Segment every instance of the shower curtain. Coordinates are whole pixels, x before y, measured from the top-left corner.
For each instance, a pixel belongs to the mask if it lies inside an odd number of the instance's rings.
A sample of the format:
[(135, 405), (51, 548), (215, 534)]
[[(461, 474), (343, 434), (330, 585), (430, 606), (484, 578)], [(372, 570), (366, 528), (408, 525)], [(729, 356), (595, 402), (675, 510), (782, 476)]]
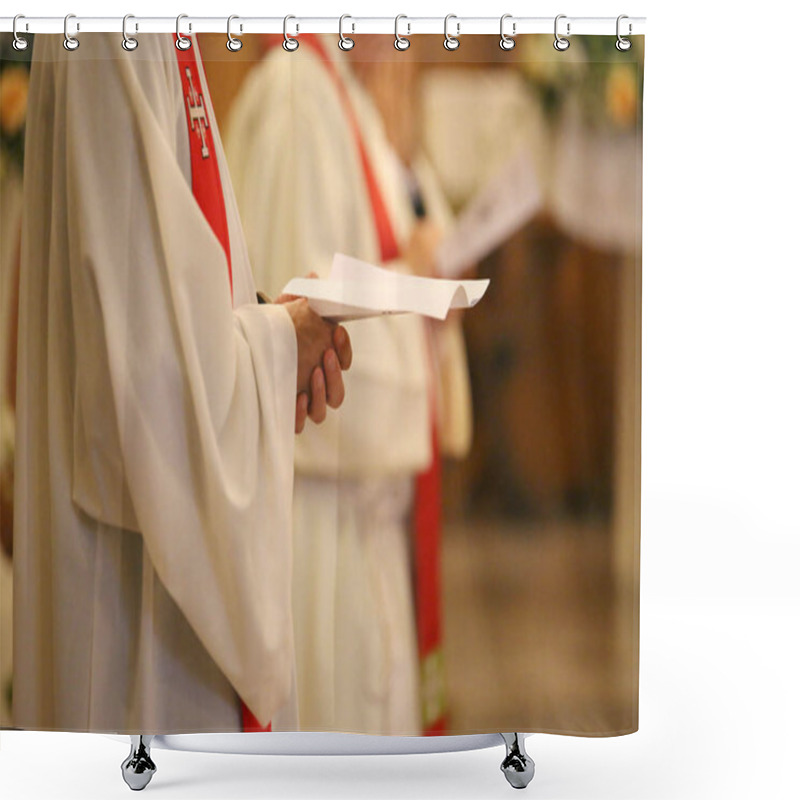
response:
[[(0, 56), (1, 203), (2, 554), (0, 558), (0, 726), (24, 729), (131, 733), (324, 731), (413, 736), (519, 731), (605, 736), (634, 732), (638, 725), (638, 602), (643, 38), (620, 51), (613, 37), (577, 36), (561, 51), (550, 36), (519, 36), (513, 49), (498, 48), (496, 36), (465, 36), (457, 49), (443, 48), (441, 37), (417, 36), (402, 50), (387, 36), (245, 36), (239, 49), (225, 35), (144, 35), (126, 48), (119, 34), (85, 33), (72, 39), (40, 33), (21, 51), (3, 34)], [(438, 281), (489, 281), (480, 303), (445, 314), (391, 313), (404, 286), (423, 296)], [(326, 291), (339, 305), (336, 314), (314, 303)], [(368, 295), (374, 303), (368, 314), (352, 300)]]

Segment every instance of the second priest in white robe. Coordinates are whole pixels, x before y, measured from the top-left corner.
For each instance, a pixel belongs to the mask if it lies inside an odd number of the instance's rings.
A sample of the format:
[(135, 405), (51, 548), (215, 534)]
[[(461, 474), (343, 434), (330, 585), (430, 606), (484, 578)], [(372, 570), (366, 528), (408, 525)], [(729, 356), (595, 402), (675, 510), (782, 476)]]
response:
[[(414, 478), (431, 460), (431, 394), (428, 344), (423, 319), (408, 315), (355, 322), (348, 326), (356, 358), (348, 377), (348, 402), (321, 427), (302, 433), (296, 444), (294, 600), (300, 721), (303, 730), (335, 730), (377, 734), (418, 735), (421, 729), (417, 646), (414, 613), (410, 514), (413, 507)], [(400, 163), (388, 143), (378, 112), (350, 72), (333, 40), (322, 40), (324, 60), (306, 37), (295, 54), (275, 47), (249, 75), (232, 109), (225, 143), (257, 285), (276, 295), (291, 278), (310, 269), (325, 277), (336, 251), (380, 265), (381, 253), (361, 156), (338, 81), (342, 81), (397, 240), (403, 243), (415, 222)], [(408, 269), (399, 260), (384, 267)]]

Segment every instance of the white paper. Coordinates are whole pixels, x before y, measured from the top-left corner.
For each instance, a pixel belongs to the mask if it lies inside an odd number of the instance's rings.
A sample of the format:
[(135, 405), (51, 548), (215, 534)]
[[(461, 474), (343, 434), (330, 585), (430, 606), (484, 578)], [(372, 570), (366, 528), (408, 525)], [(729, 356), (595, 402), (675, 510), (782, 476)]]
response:
[(533, 163), (527, 149), (523, 149), (510, 159), (460, 215), (453, 230), (442, 244), (438, 264), (439, 274), (447, 278), (455, 278), (488, 254), (531, 219), (543, 203)]
[(310, 306), (320, 315), (331, 320), (342, 321), (372, 317), (384, 314), (415, 313), (441, 320), (445, 319), (450, 310), (470, 308), (476, 305), (483, 296), (489, 284), (489, 280), (453, 280), (418, 277), (380, 268), (338, 253), (334, 256), (330, 277), (322, 279), (294, 278), (283, 288), (284, 293), (308, 298)]

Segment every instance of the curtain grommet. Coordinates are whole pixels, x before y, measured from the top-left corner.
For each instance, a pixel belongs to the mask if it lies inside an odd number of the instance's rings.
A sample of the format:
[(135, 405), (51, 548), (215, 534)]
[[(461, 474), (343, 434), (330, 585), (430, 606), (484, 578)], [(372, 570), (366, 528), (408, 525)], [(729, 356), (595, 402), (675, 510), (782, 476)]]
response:
[[(556, 50), (560, 52), (566, 51), (570, 45), (569, 39), (560, 35), (558, 29), (559, 20), (567, 18), (567, 15), (560, 14), (555, 17), (554, 26), (554, 40), (553, 45)], [(568, 20), (566, 27), (566, 32), (567, 38), (570, 34), (571, 23)]]
[[(501, 50), (508, 51), (513, 50), (516, 44), (514, 37), (516, 34), (516, 24), (513, 20), (513, 15), (509, 14), (504, 14), (500, 19), (500, 35), (499, 46)], [(508, 19), (512, 19), (512, 32), (510, 36), (505, 33), (505, 21)]]
[[(444, 38), (443, 45), (445, 49), (451, 52), (457, 50), (460, 45), (459, 34), (460, 36), (460, 22), (459, 22), (456, 14), (447, 14), (444, 20)], [(455, 36), (450, 34), (448, 28), (448, 24), (451, 19), (456, 19), (456, 32)]]
[[(621, 22), (624, 19), (629, 19), (628, 15), (621, 15), (617, 18), (616, 25), (616, 35), (617, 39), (615, 46), (618, 51), (623, 52), (630, 50), (632, 43), (629, 39), (622, 36), (620, 32)], [(630, 23), (628, 25), (628, 35), (630, 35), (632, 27)]]
[[(130, 14), (126, 14), (123, 18), (122, 27), (122, 40), (121, 45), (124, 50), (131, 52), (138, 47), (138, 40), (127, 33), (127, 24), (129, 19), (135, 19), (134, 15)], [(138, 30), (138, 24), (135, 25), (135, 30)]]
[(284, 17), (283, 28), (283, 32), (284, 40), (282, 44), (284, 50), (288, 52), (294, 52), (298, 49), (300, 44), (298, 39), (289, 35), (288, 30), (288, 26), (289, 20), (296, 20), (296, 17), (292, 15), (288, 15)]
[[(353, 38), (344, 36), (343, 26), (345, 19), (353, 19), (351, 15), (345, 14), (339, 18), (339, 40), (338, 45), (341, 50), (346, 52), (351, 50), (355, 47), (355, 42)], [(355, 23), (353, 23), (351, 33), (354, 33), (355, 29)]]
[[(232, 21), (240, 18), (236, 15), (232, 15), (228, 17), (227, 26), (227, 37), (226, 48), (231, 52), (237, 52), (241, 50), (243, 46), (243, 43), (241, 39), (234, 37), (231, 31), (231, 27)], [(240, 24), (240, 34), (242, 31), (242, 27)]]
[(29, 45), (29, 41), (18, 33), (18, 21), (21, 19), (26, 19), (24, 15), (19, 14), (14, 16), (12, 26), (12, 32), (13, 36), (12, 45), (15, 50), (20, 52), (26, 50)]
[[(191, 39), (182, 35), (180, 28), (181, 20), (189, 18), (187, 14), (179, 14), (176, 19), (176, 40), (175, 45), (178, 50), (185, 51), (189, 49), (192, 45)], [(191, 33), (191, 23), (188, 27)]]
[[(395, 49), (402, 52), (408, 50), (411, 45), (410, 39), (402, 36), (399, 33), (399, 23), (401, 19), (408, 19), (407, 15), (402, 14), (395, 17), (395, 40), (394, 45)], [(407, 36), (411, 34), (410, 23), (407, 23), (408, 31)]]
[[(77, 18), (75, 14), (67, 14), (64, 19), (64, 40), (63, 45), (66, 50), (71, 51), (75, 51), (79, 46), (79, 40), (70, 34), (68, 28), (69, 20)], [(76, 23), (76, 32), (80, 31), (79, 23)]]

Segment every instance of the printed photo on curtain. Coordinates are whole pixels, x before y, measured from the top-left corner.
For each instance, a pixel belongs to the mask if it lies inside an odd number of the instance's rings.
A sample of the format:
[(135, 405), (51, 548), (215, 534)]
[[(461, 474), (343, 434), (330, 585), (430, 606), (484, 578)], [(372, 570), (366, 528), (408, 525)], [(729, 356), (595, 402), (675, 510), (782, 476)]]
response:
[(335, 35), (301, 34), (287, 50), (280, 35), (246, 35), (238, 50), (222, 35), (143, 34), (124, 49), (119, 34), (84, 33), (69, 50), (60, 35), (36, 34), (22, 51), (3, 33), (0, 54), (0, 221), (2, 458), (2, 553), (0, 557), (0, 726), (12, 729), (138, 734), (314, 730), (416, 737), (522, 731), (594, 736), (629, 734), (638, 728), (638, 657), (643, 36), (621, 51), (612, 36), (575, 36), (563, 51), (546, 35), (518, 36), (514, 49), (499, 48), (497, 36), (464, 36), (456, 50), (442, 47), (442, 36), (419, 36), (403, 51), (386, 35), (355, 35), (349, 48)]

